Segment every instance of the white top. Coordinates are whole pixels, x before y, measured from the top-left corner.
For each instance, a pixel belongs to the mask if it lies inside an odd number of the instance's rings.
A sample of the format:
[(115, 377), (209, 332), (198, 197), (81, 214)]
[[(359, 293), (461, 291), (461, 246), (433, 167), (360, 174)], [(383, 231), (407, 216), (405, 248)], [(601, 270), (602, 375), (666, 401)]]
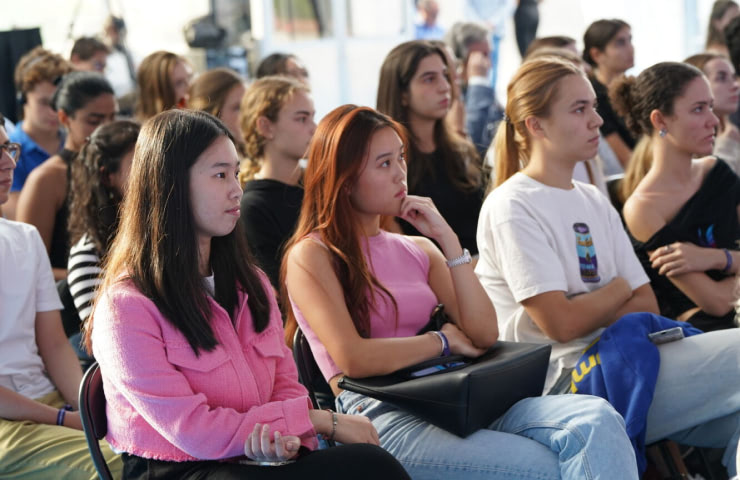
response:
[(55, 387), (46, 375), (43, 361), (39, 355), (35, 338), (35, 313), (62, 309), (62, 305), (58, 296), (47, 252), (38, 232), (34, 226), (0, 218), (0, 353), (0, 385), (30, 398), (36, 399), (53, 391)]
[(549, 390), (565, 368), (573, 367), (583, 351), (604, 329), (599, 329), (588, 335), (567, 343), (557, 343), (545, 335), (530, 318), (520, 302), (548, 291), (564, 291), (568, 297), (597, 290), (618, 276), (624, 277), (633, 290), (650, 282), (635, 254), (619, 217), (607, 198), (591, 185), (575, 181), (571, 190), (565, 190), (545, 185), (521, 173), (517, 173), (497, 188), (486, 198), (480, 214), (477, 233), (480, 256), (475, 271), (495, 306), (502, 340), (553, 344), (544, 391)]

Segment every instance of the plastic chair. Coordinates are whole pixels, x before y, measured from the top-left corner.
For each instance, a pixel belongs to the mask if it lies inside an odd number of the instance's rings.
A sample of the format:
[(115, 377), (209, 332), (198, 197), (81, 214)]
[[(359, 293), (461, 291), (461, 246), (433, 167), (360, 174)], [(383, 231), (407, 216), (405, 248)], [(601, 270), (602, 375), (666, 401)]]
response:
[(114, 480), (101, 450), (99, 442), (107, 433), (106, 399), (104, 395), (102, 378), (99, 366), (95, 361), (86, 372), (81, 383), (79, 393), (79, 404), (81, 421), (91, 456), (99, 477), (103, 480)]
[(296, 328), (293, 341), (293, 355), (297, 368), (300, 382), (305, 386), (308, 391), (311, 400), (315, 408), (319, 409), (334, 408), (334, 395), (329, 385), (325, 380), (316, 363), (309, 344), (300, 328)]

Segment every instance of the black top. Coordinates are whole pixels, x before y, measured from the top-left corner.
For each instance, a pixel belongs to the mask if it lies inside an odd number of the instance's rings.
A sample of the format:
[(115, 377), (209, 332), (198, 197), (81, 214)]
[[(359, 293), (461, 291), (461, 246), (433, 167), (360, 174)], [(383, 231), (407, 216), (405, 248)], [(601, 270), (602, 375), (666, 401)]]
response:
[(67, 193), (64, 201), (62, 205), (56, 213), (53, 228), (49, 254), (51, 266), (55, 268), (67, 269), (67, 262), (70, 248), (69, 241), (69, 235), (67, 227), (68, 223), (71, 173), (71, 163), (78, 153), (67, 149), (63, 149), (58, 153), (67, 166)]
[[(643, 244), (632, 237), (632, 242), (638, 257), (650, 279), (659, 304), (661, 314), (672, 319), (697, 306), (664, 275), (659, 275), (648, 259), (648, 252), (674, 242), (689, 242), (704, 247), (738, 250), (740, 238), (740, 224), (738, 220), (737, 207), (740, 202), (740, 179), (724, 161), (718, 160), (707, 174), (700, 188), (680, 209), (674, 218)], [(714, 317), (703, 312), (699, 312), (690, 318), (689, 322), (698, 328), (707, 331), (733, 327), (734, 310), (724, 317)], [(705, 273), (714, 280), (724, 279), (728, 275), (718, 270), (710, 270)]]
[(276, 180), (268, 179), (250, 180), (246, 183), (241, 203), (241, 219), (244, 224), (250, 249), (255, 256), (260, 267), (265, 271), (274, 287), (279, 291), (279, 274), (284, 244), (294, 232), (298, 219), (303, 198), (304, 191), (302, 187), (289, 185)]
[[(485, 185), (470, 192), (466, 192), (456, 189), (446, 171), (443, 161), (438, 152), (426, 154), (422, 153), (418, 154), (420, 158), (412, 160), (409, 165), (410, 170), (415, 162), (426, 162), (434, 167), (429, 175), (425, 176), (414, 189), (409, 188), (409, 194), (431, 198), (440, 213), (457, 235), (462, 247), (468, 249), (473, 256), (478, 253), (476, 238), (477, 225), (479, 213), (484, 199)], [(404, 234), (421, 236), (421, 233), (404, 220), (398, 219)]]
[(626, 125), (622, 117), (618, 116), (611, 104), (609, 99), (607, 87), (600, 82), (592, 75), (589, 77), (595, 93), (597, 101), (597, 111), (603, 120), (603, 124), (600, 128), (601, 135), (605, 137), (616, 132), (624, 142), (630, 149), (634, 149), (636, 142)]

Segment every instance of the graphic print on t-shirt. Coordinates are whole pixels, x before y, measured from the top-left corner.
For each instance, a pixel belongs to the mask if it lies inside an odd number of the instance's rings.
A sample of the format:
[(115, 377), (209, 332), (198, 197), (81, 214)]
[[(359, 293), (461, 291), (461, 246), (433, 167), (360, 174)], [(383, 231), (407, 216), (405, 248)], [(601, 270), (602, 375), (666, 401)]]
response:
[(574, 223), (573, 227), (576, 239), (576, 246), (579, 262), (579, 268), (581, 277), (584, 282), (595, 283), (599, 282), (600, 278), (598, 272), (598, 266), (596, 254), (589, 228), (585, 223)]
[(714, 223), (705, 229), (707, 230), (702, 230), (702, 228), (698, 228), (697, 232), (698, 240), (698, 244), (703, 247), (712, 248), (717, 248), (716, 242), (714, 238), (714, 231), (713, 233)]

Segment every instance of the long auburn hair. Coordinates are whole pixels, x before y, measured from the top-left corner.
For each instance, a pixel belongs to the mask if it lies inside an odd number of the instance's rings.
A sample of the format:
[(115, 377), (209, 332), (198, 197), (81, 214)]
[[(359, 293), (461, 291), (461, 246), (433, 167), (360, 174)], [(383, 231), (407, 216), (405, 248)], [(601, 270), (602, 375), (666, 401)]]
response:
[[(381, 67), (377, 98), (377, 110), (389, 116), (404, 127), (410, 140), (408, 152), (408, 176), (409, 190), (413, 191), (420, 185), (424, 178), (434, 174), (434, 168), (418, 148), (409, 121), (409, 106), (404, 106), (403, 95), (408, 92), (411, 81), (423, 59), (431, 55), (438, 55), (447, 67), (447, 80), (452, 87), (454, 80), (451, 73), (453, 66), (447, 65), (447, 58), (444, 51), (438, 46), (428, 41), (418, 40), (403, 43), (392, 49), (385, 59)], [(445, 170), (455, 188), (461, 191), (473, 191), (479, 188), (483, 183), (482, 168), (479, 156), (473, 144), (453, 131), (442, 117), (435, 122), (434, 131), (434, 139), (436, 147), (444, 163)]]
[[(211, 310), (206, 289), (199, 268), (199, 252), (190, 197), (190, 170), (202, 153), (218, 139), (224, 136), (233, 141), (227, 128), (215, 117), (205, 112), (182, 110), (169, 110), (153, 117), (143, 125), (136, 144), (128, 189), (123, 203), (120, 228), (111, 248), (105, 267), (105, 274), (98, 296), (103, 295), (117, 282), (130, 280), (141, 293), (153, 301), (165, 318), (185, 336), (196, 355), (202, 350), (211, 351), (219, 343), (209, 322)], [(245, 236), (239, 221), (236, 228), (228, 234), (211, 240), (210, 265), (214, 275), (215, 291), (214, 299), (234, 319), (237, 311), (240, 290), (246, 294), (256, 331), (261, 332), (268, 325), (270, 308), (267, 295), (247, 245)], [(90, 349), (90, 334), (94, 326), (94, 310), (86, 330), (86, 346)]]
[(344, 290), (344, 299), (358, 333), (365, 338), (370, 336), (369, 318), (379, 291), (391, 301), (397, 311), (397, 304), (393, 296), (377, 279), (370, 270), (362, 251), (362, 242), (365, 238), (350, 200), (349, 190), (360, 174), (374, 133), (384, 128), (392, 128), (406, 145), (405, 131), (397, 122), (371, 108), (345, 104), (333, 110), (319, 122), (309, 147), (307, 167), (304, 174), (305, 195), (295, 233), (286, 245), (281, 271), (282, 298), (286, 317), (286, 341), (290, 344), (296, 328), (296, 321), (289, 301), (285, 282), (288, 256), (291, 248), (307, 236), (314, 233), (329, 250), (334, 260), (334, 269)]

